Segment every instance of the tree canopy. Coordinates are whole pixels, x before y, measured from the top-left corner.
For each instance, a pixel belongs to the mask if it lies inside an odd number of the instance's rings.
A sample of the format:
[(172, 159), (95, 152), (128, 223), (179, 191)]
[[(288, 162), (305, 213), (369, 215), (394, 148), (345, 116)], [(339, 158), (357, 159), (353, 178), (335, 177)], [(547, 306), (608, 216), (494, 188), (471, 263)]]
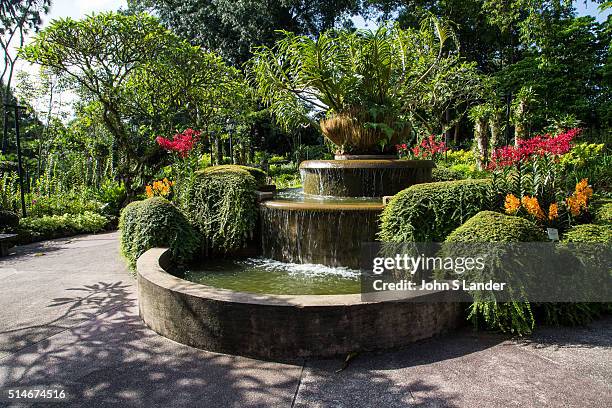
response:
[(161, 21), (184, 38), (207, 49), (216, 51), (230, 62), (239, 65), (247, 61), (251, 57), (251, 48), (262, 45), (271, 45), (277, 37), (276, 30), (285, 30), (299, 34), (313, 35), (337, 25), (351, 24), (350, 17), (366, 9), (366, 1), (360, 0), (273, 0), (269, 1), (247, 0), (131, 0), (128, 2), (132, 10), (150, 10), (160, 17)]
[(216, 55), (189, 44), (161, 25), (156, 18), (143, 13), (131, 15), (116, 13), (102, 13), (77, 21), (70, 19), (57, 20), (40, 32), (22, 52), (27, 60), (38, 63), (71, 80), (85, 99), (95, 103), (95, 109), (108, 131), (115, 139), (124, 159), (122, 174), (129, 180), (144, 173), (143, 166), (155, 164), (159, 150), (153, 143), (155, 133), (175, 130), (180, 125), (199, 124), (216, 113), (230, 114), (230, 106), (235, 107), (243, 95), (246, 99), (244, 83), (240, 72), (228, 66)]

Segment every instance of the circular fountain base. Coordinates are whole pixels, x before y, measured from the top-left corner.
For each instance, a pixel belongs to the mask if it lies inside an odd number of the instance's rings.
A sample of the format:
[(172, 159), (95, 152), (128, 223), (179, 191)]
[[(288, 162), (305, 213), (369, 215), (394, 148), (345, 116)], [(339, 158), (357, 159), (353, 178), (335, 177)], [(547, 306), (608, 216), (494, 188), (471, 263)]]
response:
[(362, 302), (360, 295), (261, 295), (231, 291), (189, 282), (167, 273), (170, 267), (170, 252), (166, 249), (156, 248), (148, 251), (139, 258), (137, 268), (139, 307), (141, 317), (148, 326), (159, 334), (181, 343), (212, 351), (275, 360), (291, 360), (313, 356), (328, 357), (355, 352), (400, 347), (459, 326), (462, 322), (463, 304), (449, 302), (449, 292), (435, 291), (406, 300), (383, 300), (376, 302)]
[(393, 195), (414, 184), (430, 182), (432, 169), (435, 165), (431, 160), (363, 160), (352, 159), (348, 160), (319, 160), (305, 161), (300, 164), (300, 170), (305, 194), (326, 196), (347, 197), (379, 197)]

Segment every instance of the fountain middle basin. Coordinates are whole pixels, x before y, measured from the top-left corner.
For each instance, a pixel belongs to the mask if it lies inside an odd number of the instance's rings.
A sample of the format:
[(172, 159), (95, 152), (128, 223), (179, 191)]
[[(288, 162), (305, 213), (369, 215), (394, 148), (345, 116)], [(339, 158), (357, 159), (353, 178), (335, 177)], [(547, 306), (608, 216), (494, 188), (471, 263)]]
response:
[(275, 198), (260, 204), (262, 253), (264, 257), (291, 263), (320, 264), (335, 267), (346, 267), (359, 270), (361, 261), (361, 243), (375, 241), (378, 230), (378, 219), (384, 207), (381, 198), (348, 198), (317, 196), (306, 194), (300, 189), (290, 189), (278, 193)]

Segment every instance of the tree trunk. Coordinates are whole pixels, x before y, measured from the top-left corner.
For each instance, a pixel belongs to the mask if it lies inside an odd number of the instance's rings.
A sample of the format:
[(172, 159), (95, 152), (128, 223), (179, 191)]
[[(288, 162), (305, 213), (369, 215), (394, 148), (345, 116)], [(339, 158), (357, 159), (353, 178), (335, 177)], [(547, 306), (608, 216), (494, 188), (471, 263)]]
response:
[(489, 127), (491, 139), (490, 140), (490, 152), (494, 151), (500, 144), (501, 130), (501, 119), (499, 114), (495, 113), (494, 112), (489, 122)]
[(485, 119), (478, 119), (475, 123), (474, 131), (476, 142), (477, 148), (476, 157), (476, 161), (478, 170), (483, 170), (486, 164), (488, 153), (487, 127), (487, 123)]
[(520, 140), (524, 140), (526, 137), (526, 128), (525, 117), (527, 108), (525, 102), (521, 101), (516, 109), (515, 116), (516, 117), (515, 122), (515, 146), (518, 146)]
[(215, 154), (216, 156), (215, 161), (217, 165), (218, 165), (222, 164), (223, 160), (223, 156), (221, 138), (218, 134), (215, 138)]

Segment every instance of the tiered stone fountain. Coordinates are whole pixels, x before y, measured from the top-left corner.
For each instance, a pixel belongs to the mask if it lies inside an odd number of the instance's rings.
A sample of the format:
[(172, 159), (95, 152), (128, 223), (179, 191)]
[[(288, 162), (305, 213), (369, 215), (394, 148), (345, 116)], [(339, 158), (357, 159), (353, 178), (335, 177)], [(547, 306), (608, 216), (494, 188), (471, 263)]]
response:
[[(444, 332), (461, 324), (463, 305), (449, 301), (447, 292), (433, 291), (411, 295), (393, 295), (365, 302), (359, 293), (314, 295), (302, 295), (230, 290), (216, 285), (186, 280), (181, 274), (173, 274), (170, 250), (155, 247), (138, 259), (138, 286), (140, 314), (147, 325), (157, 332), (178, 342), (213, 351), (278, 360), (288, 360), (309, 356), (333, 356), (353, 352), (399, 347)], [(361, 243), (375, 241), (378, 217), (383, 208), (382, 197), (393, 194), (413, 184), (430, 180), (433, 163), (426, 161), (403, 161), (388, 159), (357, 159), (341, 161), (308, 161), (301, 164), (304, 191), (281, 191), (272, 199), (261, 203), (261, 219), (263, 255), (280, 261), (302, 263), (301, 267), (316, 269), (321, 265), (306, 265), (312, 263), (359, 268)], [(203, 274), (216, 273), (210, 270)]]
[(378, 219), (383, 207), (382, 197), (393, 195), (411, 185), (431, 181), (431, 171), (434, 166), (433, 162), (423, 160), (365, 159), (356, 156), (347, 160), (302, 161), (300, 168), (304, 190), (279, 192), (275, 198), (261, 204), (261, 222), (263, 256), (285, 262), (321, 264), (331, 266), (341, 266), (359, 269), (361, 243), (375, 241), (378, 228)]

